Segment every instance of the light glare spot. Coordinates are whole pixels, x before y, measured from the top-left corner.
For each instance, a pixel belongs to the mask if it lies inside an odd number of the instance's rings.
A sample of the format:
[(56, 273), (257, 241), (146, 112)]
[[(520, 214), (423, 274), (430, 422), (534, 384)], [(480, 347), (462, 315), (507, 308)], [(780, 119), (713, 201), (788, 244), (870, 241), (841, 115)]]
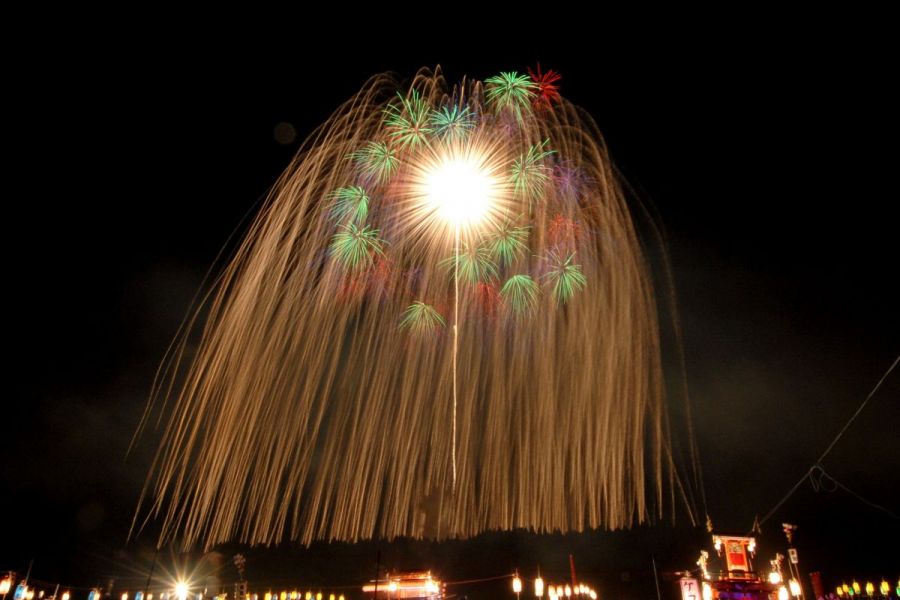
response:
[(498, 182), (480, 163), (474, 156), (446, 158), (437, 163), (431, 170), (425, 173), (424, 182), (424, 189), (428, 204), (441, 218), (454, 225), (474, 225), (483, 220), (490, 210), (495, 198)]

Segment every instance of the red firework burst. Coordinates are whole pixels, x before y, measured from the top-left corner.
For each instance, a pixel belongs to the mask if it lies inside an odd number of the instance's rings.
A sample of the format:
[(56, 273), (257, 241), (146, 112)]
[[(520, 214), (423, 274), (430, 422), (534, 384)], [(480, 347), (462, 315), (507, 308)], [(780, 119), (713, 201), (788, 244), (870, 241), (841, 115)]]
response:
[(342, 302), (349, 302), (354, 303), (360, 301), (366, 289), (366, 282), (364, 274), (355, 274), (345, 277), (341, 282), (337, 291), (337, 299)]
[(376, 256), (371, 266), (361, 272), (347, 275), (342, 280), (337, 291), (337, 298), (342, 301), (349, 302), (358, 302), (366, 295), (374, 299), (378, 299), (390, 293), (389, 287), (393, 266), (390, 260), (382, 256)]
[(388, 294), (390, 281), (393, 270), (393, 265), (391, 260), (383, 256), (378, 256), (371, 267), (367, 271), (367, 286), (370, 294), (377, 298)]
[(496, 284), (480, 282), (476, 285), (475, 292), (476, 302), (483, 312), (488, 317), (492, 317), (496, 316), (501, 300)]
[(581, 225), (576, 221), (563, 216), (562, 214), (557, 214), (550, 222), (548, 228), (548, 236), (551, 242), (555, 246), (563, 246), (567, 248), (573, 248), (581, 236)]
[(547, 109), (551, 108), (552, 104), (560, 101), (559, 86), (557, 82), (561, 80), (561, 75), (551, 69), (544, 73), (541, 69), (539, 62), (535, 71), (528, 67), (529, 75), (534, 82), (538, 87), (537, 93), (533, 103), (536, 109)]

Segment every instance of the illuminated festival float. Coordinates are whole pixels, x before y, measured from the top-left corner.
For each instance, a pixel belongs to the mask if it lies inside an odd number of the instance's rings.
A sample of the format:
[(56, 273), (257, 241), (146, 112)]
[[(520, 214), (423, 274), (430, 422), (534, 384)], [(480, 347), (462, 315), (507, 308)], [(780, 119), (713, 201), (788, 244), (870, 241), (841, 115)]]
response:
[(554, 71), (510, 72), (449, 86), (438, 67), (402, 83), (389, 76), (374, 77), (305, 140), (165, 360), (144, 423), (161, 419), (165, 425), (135, 524), (159, 515), (163, 542), (210, 546), (231, 540), (254, 544), (407, 537), (437, 539), (470, 537), (485, 531), (523, 529), (547, 533), (624, 528), (660, 516), (681, 500), (695, 519), (683, 483), (677, 486), (663, 392), (657, 314), (652, 278), (623, 189), (593, 119), (561, 96)]
[[(727, 535), (712, 535), (713, 543), (721, 568), (717, 571), (711, 569), (709, 552), (703, 550), (697, 563), (701, 578), (700, 583), (691, 578), (681, 579), (682, 600), (788, 600), (788, 593), (784, 585), (781, 571), (782, 555), (778, 554), (771, 564), (772, 570), (765, 579), (755, 569), (753, 563), (756, 553), (756, 541), (754, 537)], [(799, 595), (799, 585), (792, 579), (797, 588), (794, 592), (795, 597)]]
[(416, 572), (400, 573), (393, 576), (389, 574), (386, 579), (371, 583), (363, 586), (362, 591), (366, 597), (377, 598), (383, 598), (387, 600), (402, 599), (443, 600), (445, 592), (442, 583), (433, 577), (431, 573), (427, 572)]

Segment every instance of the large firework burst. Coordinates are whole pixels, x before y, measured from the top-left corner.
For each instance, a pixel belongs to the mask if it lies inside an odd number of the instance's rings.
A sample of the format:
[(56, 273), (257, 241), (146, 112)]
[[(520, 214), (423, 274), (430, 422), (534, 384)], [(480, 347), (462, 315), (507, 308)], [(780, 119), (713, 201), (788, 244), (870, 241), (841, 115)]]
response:
[(528, 76), (512, 71), (449, 88), (439, 71), (422, 70), (404, 86), (386, 76), (375, 77), (305, 142), (213, 290), (195, 355), (183, 362), (190, 335), (185, 334), (167, 363), (157, 392), (168, 418), (147, 490), (154, 512), (163, 515), (163, 538), (210, 545), (234, 538), (254, 543), (323, 539), (356, 540), (375, 536), (458, 537), (493, 529), (526, 528), (542, 532), (626, 527), (662, 510), (666, 459), (656, 316), (650, 280), (625, 201), (593, 121), (558, 95), (558, 76), (551, 71)]

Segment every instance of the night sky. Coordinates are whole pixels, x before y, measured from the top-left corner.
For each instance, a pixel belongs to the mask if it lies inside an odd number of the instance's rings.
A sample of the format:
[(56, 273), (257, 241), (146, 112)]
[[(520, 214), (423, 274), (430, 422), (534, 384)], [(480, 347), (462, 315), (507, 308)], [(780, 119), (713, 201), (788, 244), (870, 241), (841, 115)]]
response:
[[(884, 32), (860, 23), (836, 20), (823, 29), (759, 27), (748, 33), (685, 31), (663, 38), (644, 28), (576, 50), (536, 42), (496, 50), (372, 46), (348, 59), (328, 58), (333, 49), (293, 46), (250, 51), (248, 42), (188, 43), (189, 36), (140, 38), (119, 32), (61, 40), (49, 59), (14, 62), (7, 74), (5, 136), (14, 154), (7, 162), (5, 257), (10, 387), (3, 417), (0, 569), (25, 570), (33, 557), (35, 579), (77, 585), (142, 586), (152, 557), (152, 532), (126, 544), (126, 534), (155, 443), (146, 437), (128, 459), (125, 452), (143, 410), (155, 370), (217, 254), (291, 159), (300, 140), (375, 73), (389, 70), (410, 78), (418, 67), (441, 64), (449, 81), (536, 65), (562, 72), (562, 94), (594, 115), (618, 168), (664, 227), (683, 334), (683, 350), (710, 515), (718, 531), (745, 534), (810, 467), (900, 352), (896, 170), (897, 159), (896, 70)], [(570, 551), (584, 574), (624, 597), (641, 597), (654, 554), (664, 572), (691, 568), (707, 537), (678, 513), (676, 526), (668, 522), (625, 532), (542, 537), (523, 533), (491, 534), (470, 542), (338, 544), (247, 550), (249, 580), (356, 584), (374, 574), (376, 549), (389, 568), (432, 566), (456, 581), (536, 568), (563, 576)], [(806, 482), (763, 528), (761, 563), (785, 547), (779, 523), (796, 522), (803, 570), (822, 570), (828, 584), (845, 576), (898, 576), (900, 521), (841, 491), (815, 490)], [(884, 385), (823, 463), (830, 474), (863, 497), (900, 514), (900, 369)], [(290, 123), (298, 135), (290, 144), (274, 136), (278, 123)], [(190, 559), (162, 551), (159, 571)], [(664, 359), (673, 378), (677, 357), (670, 346)], [(649, 251), (661, 270), (659, 249)]]

